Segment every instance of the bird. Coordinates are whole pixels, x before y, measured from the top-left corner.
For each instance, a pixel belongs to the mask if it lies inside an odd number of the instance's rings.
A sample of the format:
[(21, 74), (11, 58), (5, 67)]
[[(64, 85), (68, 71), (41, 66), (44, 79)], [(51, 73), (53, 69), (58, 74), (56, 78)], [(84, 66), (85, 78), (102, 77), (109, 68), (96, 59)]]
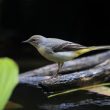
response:
[(28, 43), (35, 47), (42, 56), (48, 60), (52, 61), (58, 64), (58, 68), (56, 72), (53, 76), (54, 77), (58, 76), (57, 75), (61, 70), (64, 63), (64, 62), (68, 61), (73, 60), (81, 55), (94, 50), (109, 49), (110, 49), (110, 46), (109, 45), (105, 46), (84, 46), (80, 44), (69, 41), (63, 40), (64, 39), (52, 38), (48, 38), (41, 35), (34, 35), (32, 36), (28, 39), (22, 42), (24, 43)]

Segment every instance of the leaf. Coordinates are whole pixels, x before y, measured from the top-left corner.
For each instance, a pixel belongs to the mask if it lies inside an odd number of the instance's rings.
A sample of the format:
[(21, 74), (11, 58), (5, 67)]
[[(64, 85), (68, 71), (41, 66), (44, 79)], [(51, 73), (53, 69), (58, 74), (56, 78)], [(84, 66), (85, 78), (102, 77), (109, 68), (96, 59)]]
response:
[(106, 86), (110, 85), (110, 83), (102, 83), (100, 84), (93, 85), (91, 86), (81, 87), (68, 90), (61, 92), (51, 95), (48, 96), (48, 98), (52, 98), (53, 97), (62, 95), (74, 92), (82, 90), (89, 90), (93, 88), (101, 87), (102, 86)]
[(3, 109), (7, 102), (10, 96), (11, 95), (14, 88), (17, 84), (18, 82), (18, 66), (17, 65), (12, 59), (8, 58), (0, 58), (0, 110), (4, 110)]
[(110, 96), (110, 87), (102, 86), (98, 86), (100, 87), (90, 88), (92, 89), (87, 89), (88, 91), (96, 93), (107, 96)]

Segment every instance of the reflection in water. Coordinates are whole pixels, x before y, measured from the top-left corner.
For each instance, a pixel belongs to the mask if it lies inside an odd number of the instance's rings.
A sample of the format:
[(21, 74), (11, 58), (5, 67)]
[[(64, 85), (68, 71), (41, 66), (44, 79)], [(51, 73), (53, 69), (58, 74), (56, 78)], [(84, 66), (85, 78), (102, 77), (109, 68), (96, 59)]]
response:
[(38, 108), (41, 110), (73, 110), (73, 109), (77, 110), (75, 109), (80, 110), (91, 110), (98, 109), (105, 110), (103, 109), (109, 110), (110, 104), (110, 98), (105, 97), (107, 98), (102, 99), (104, 98), (100, 99), (100, 98), (95, 100), (93, 99), (88, 99), (81, 101), (80, 101), (76, 103), (72, 102), (74, 103), (64, 103), (53, 105), (55, 104), (49, 104), (43, 105)]
[[(21, 101), (24, 106), (24, 108), (20, 109), (17, 110), (97, 110), (95, 109), (102, 110), (110, 110), (110, 97), (102, 95), (99, 95), (95, 93), (84, 91), (78, 91), (73, 93), (60, 96), (47, 99), (48, 98), (43, 98), (43, 96), (41, 95), (36, 95), (37, 92), (36, 89), (33, 89), (33, 93), (31, 88), (31, 90), (25, 88), (25, 92), (26, 90), (28, 94), (24, 96), (24, 100), (23, 101), (23, 97), (22, 95), (20, 96), (19, 94), (19, 98), (20, 97), (22, 96), (19, 100), (20, 103)], [(28, 97), (31, 96), (31, 98)], [(29, 91), (31, 92), (28, 92)]]

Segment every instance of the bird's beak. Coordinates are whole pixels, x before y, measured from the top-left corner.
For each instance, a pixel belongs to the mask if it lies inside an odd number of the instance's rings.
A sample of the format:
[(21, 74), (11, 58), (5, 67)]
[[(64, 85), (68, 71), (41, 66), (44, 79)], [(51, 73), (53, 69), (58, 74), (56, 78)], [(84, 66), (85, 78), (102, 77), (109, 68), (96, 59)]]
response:
[(26, 41), (22, 41), (22, 43), (29, 43), (29, 40), (24, 40)]

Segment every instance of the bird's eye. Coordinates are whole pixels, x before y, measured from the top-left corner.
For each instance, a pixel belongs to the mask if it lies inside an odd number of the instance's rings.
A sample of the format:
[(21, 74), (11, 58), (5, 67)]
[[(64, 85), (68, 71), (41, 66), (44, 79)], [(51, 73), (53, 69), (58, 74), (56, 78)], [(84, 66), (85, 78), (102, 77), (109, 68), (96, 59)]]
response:
[(35, 39), (31, 39), (30, 42), (35, 42), (36, 40)]

